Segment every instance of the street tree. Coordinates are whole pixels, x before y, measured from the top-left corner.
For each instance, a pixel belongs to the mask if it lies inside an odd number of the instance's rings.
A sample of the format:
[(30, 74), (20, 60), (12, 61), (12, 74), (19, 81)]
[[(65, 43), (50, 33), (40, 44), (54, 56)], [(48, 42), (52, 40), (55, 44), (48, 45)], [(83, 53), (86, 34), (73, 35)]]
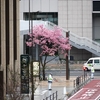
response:
[[(61, 54), (65, 56), (67, 56), (67, 51), (71, 49), (71, 45), (70, 47), (68, 36), (67, 38), (63, 37), (63, 35), (62, 30), (57, 27), (55, 27), (55, 28), (51, 30), (52, 29), (48, 29), (42, 25), (36, 25), (38, 26), (34, 26), (31, 33), (27, 34), (29, 35), (29, 37), (28, 41), (26, 41), (27, 46), (31, 47), (37, 45), (39, 45), (41, 49), (40, 57), (40, 61), (42, 68), (43, 76), (43, 80), (45, 80), (45, 72), (46, 64), (50, 61), (47, 61), (47, 57), (50, 56), (55, 56), (55, 57), (59, 56), (58, 50), (60, 53)], [(41, 58), (44, 57), (44, 59)]]

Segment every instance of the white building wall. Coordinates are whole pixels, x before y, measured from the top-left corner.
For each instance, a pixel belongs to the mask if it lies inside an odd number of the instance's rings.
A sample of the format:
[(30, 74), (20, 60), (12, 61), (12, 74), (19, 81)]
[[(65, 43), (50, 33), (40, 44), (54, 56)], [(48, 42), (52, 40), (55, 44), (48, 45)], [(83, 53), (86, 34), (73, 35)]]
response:
[[(59, 26), (63, 26), (62, 27), (67, 29), (80, 36), (86, 37), (92, 39), (92, 0), (30, 0), (30, 11), (33, 12), (38, 12), (36, 11), (45, 12), (58, 12), (58, 22)], [(23, 20), (23, 12), (28, 12), (29, 10), (29, 0), (21, 0), (20, 3), (20, 19)]]
[[(36, 11), (45, 12), (58, 12), (58, 0), (30, 0), (30, 12), (38, 12)], [(20, 19), (23, 20), (23, 12), (29, 12), (29, 0), (21, 0), (20, 3)]]
[(92, 39), (92, 0), (57, 0), (59, 1), (58, 4), (58, 19), (59, 25), (63, 27), (64, 28), (69, 29), (67, 30), (71, 31), (76, 34), (80, 36), (85, 37)]
[[(30, 0), (30, 12), (38, 12), (36, 11), (45, 12), (58, 12), (58, 25), (76, 34), (80, 36), (85, 37), (92, 39), (92, 33), (93, 35), (92, 30), (92, 0)], [(20, 3), (20, 19), (23, 20), (23, 12), (29, 12), (29, 0), (21, 0)], [(82, 49), (81, 52), (80, 50), (81, 54), (79, 54), (80, 53), (76, 51), (79, 49), (75, 49), (71, 50), (72, 55), (75, 59), (78, 60), (76, 59), (81, 59), (81, 58), (83, 59), (87, 58), (91, 56), (91, 54), (87, 52), (85, 53), (83, 53), (84, 55), (81, 55), (82, 54)], [(78, 56), (79, 58), (76, 58), (74, 57), (77, 57), (77, 54), (82, 56), (80, 57)], [(74, 51), (76, 52), (73, 52)]]

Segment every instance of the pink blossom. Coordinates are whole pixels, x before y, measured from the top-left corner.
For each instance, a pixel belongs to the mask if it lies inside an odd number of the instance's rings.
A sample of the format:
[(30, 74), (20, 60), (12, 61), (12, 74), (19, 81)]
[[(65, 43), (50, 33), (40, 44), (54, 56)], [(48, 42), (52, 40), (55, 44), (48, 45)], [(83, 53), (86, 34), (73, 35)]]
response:
[(32, 42), (26, 42), (27, 46), (31, 47), (32, 46)]
[(64, 51), (67, 51), (71, 49), (71, 47), (69, 43), (69, 39), (68, 38), (64, 38), (62, 34), (63, 34), (61, 29), (60, 29), (57, 27), (56, 27), (52, 30), (46, 29), (48, 28), (43, 27), (43, 25), (39, 25), (39, 26), (37, 25), (33, 27), (33, 30), (31, 34), (29, 32), (30, 39), (28, 40), (32, 42), (27, 42), (25, 43), (29, 46), (35, 46), (35, 44), (41, 45), (40, 46), (42, 50), (40, 57), (41, 56), (46, 54), (47, 56), (47, 54), (50, 55), (55, 55), (55, 51), (56, 53), (59, 49), (61, 51), (60, 53), (64, 54), (66, 57), (67, 53)]

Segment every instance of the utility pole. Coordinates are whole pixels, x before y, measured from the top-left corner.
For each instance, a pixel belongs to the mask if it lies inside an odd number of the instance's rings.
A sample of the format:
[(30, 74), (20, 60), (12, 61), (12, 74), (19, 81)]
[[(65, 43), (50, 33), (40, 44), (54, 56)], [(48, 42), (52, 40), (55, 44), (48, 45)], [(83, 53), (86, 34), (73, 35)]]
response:
[[(32, 50), (31, 50), (31, 54), (32, 54), (31, 56), (32, 56), (32, 61), (31, 61), (31, 82), (32, 84), (31, 84), (31, 88), (32, 88), (32, 97), (31, 97), (31, 100), (34, 100), (34, 79), (33, 79), (33, 45), (32, 48), (31, 48)], [(29, 33), (30, 33), (30, 0), (29, 0)], [(31, 23), (31, 26), (33, 26), (33, 24)], [(32, 34), (32, 29), (31, 29), (31, 34)], [(31, 27), (32, 28), (32, 27)]]
[[(66, 80), (69, 80), (69, 73), (70, 75), (69, 68), (69, 57), (70, 59), (69, 51), (67, 51), (68, 56), (67, 54), (66, 59)], [(66, 38), (70, 37), (69, 36), (69, 32), (70, 31), (66, 32)]]
[(30, 0), (29, 1), (29, 34), (30, 32)]

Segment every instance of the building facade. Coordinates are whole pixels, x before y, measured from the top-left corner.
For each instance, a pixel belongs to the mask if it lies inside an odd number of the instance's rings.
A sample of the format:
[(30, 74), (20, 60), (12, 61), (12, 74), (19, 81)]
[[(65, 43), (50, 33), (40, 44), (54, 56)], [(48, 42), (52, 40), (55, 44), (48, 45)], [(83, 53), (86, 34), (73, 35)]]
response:
[[(3, 75), (4, 83), (7, 84), (8, 80), (7, 82), (8, 76), (8, 69), (10, 69), (17, 70), (19, 67), (20, 61), (19, 63), (20, 59), (19, 46), (20, 41), (19, 43), (19, 0), (0, 0), (0, 71), (3, 71)], [(4, 84), (4, 93), (6, 93), (6, 87)]]
[[(30, 0), (30, 4), (29, 5), (29, 0), (21, 0), (20, 7), (20, 19), (23, 20), (29, 20), (29, 9), (30, 11), (30, 19), (33, 20), (42, 20), (46, 21), (47, 20), (52, 22), (62, 27), (63, 28), (75, 33), (77, 35), (81, 37), (84, 37), (93, 40), (97, 42), (100, 42), (100, 33), (99, 35), (100, 26), (99, 21), (100, 23), (100, 0)], [(86, 60), (90, 57), (95, 56), (90, 52), (86, 50), (82, 49), (78, 49), (74, 47), (72, 47), (72, 50), (70, 52), (71, 58), (74, 60)]]

